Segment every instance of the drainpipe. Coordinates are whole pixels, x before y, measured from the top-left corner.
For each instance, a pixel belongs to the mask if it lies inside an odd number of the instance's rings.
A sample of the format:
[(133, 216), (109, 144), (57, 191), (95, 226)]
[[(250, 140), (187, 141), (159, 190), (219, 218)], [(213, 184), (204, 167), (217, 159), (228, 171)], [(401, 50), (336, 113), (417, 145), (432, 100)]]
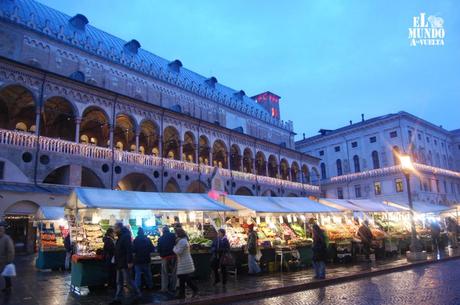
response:
[(36, 115), (38, 114), (38, 120), (36, 116), (36, 149), (35, 151), (34, 170), (34, 185), (37, 185), (38, 167), (38, 158), (40, 150), (40, 126), (42, 110), (43, 103), (44, 89), (44, 85), (46, 81), (46, 78), (47, 74), (45, 73), (43, 77), (43, 80), (41, 86), (38, 109), (38, 113), (36, 108)]

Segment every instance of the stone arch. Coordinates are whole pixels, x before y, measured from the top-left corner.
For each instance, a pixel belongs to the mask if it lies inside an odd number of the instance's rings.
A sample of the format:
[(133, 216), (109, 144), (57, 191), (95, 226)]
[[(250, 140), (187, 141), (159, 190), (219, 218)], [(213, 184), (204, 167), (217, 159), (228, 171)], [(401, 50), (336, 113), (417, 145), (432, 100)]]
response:
[(180, 154), (179, 150), (180, 146), (180, 140), (179, 131), (173, 126), (168, 126), (164, 129), (163, 136), (163, 157), (170, 159), (174, 159), (179, 160), (180, 158)]
[[(43, 180), (43, 183), (51, 184), (66, 185), (71, 185), (71, 169), (70, 165), (64, 165), (59, 167), (58, 167), (53, 170), (47, 174)], [(81, 168), (81, 186), (88, 187), (92, 187), (105, 188), (103, 181), (93, 170), (87, 167), (83, 166)]]
[(105, 186), (102, 179), (91, 169), (83, 166), (82, 168), (81, 177), (81, 186), (84, 187), (88, 187), (105, 188)]
[(35, 132), (35, 119), (37, 104), (34, 94), (28, 89), (21, 85), (11, 84), (0, 88), (0, 128), (8, 129), (12, 130), (17, 129), (21, 131)]
[(211, 149), (210, 146), (210, 142), (207, 136), (203, 135), (202, 134), (199, 138), (199, 163), (202, 164), (208, 165), (210, 164), (210, 160), (209, 158)]
[(252, 192), (248, 187), (242, 186), (243, 187), (239, 187), (235, 192), (235, 195), (241, 195), (250, 196), (254, 196), (254, 194)]
[(26, 174), (16, 163), (14, 163), (19, 161), (12, 159), (16, 162), (11, 161), (5, 158), (1, 157), (0, 156), (0, 161), (4, 163), (3, 173), (3, 177), (4, 181), (17, 182), (21, 182), (25, 183), (30, 182), (30, 181)]
[(12, 204), (7, 208), (5, 210), (4, 214), (7, 215), (27, 215), (31, 216), (36, 214), (37, 211), (40, 206), (39, 204), (33, 201), (27, 200), (21, 200)]
[(138, 131), (139, 135), (139, 151), (141, 154), (154, 155), (158, 157), (160, 156), (159, 148), (160, 130), (158, 125), (154, 122), (146, 119), (141, 121)]
[(308, 184), (311, 183), (310, 171), (307, 165), (305, 164), (304, 164), (301, 169), (303, 178), (303, 182)]
[(301, 182), (300, 176), (301, 170), (300, 172), (300, 168), (297, 162), (295, 161), (293, 161), (291, 165), (291, 180), (294, 182)]
[(318, 185), (320, 180), (320, 175), (318, 169), (316, 167), (312, 167), (311, 174), (311, 183), (315, 185)]
[(288, 161), (284, 158), (282, 158), (280, 162), (280, 178), (284, 180), (289, 180), (289, 172), (290, 170)]
[(82, 115), (79, 137), (79, 141), (83, 143), (96, 145), (98, 146), (105, 147), (109, 146), (110, 128), (110, 124), (109, 117), (105, 110), (97, 106), (89, 106), (83, 110)]
[(239, 171), (243, 170), (241, 168), (241, 162), (242, 158), (241, 151), (239, 145), (235, 144), (232, 144), (230, 148), (230, 166), (231, 170)]
[(115, 123), (114, 134), (113, 136), (114, 140), (115, 148), (119, 150), (130, 151), (132, 152), (136, 151), (136, 145), (135, 134), (137, 129), (136, 122), (132, 116), (122, 113), (116, 114)]
[(256, 174), (259, 175), (263, 176), (267, 176), (266, 163), (267, 163), (265, 155), (262, 151), (258, 151), (256, 154), (255, 162), (257, 163), (255, 164), (256, 170)]
[(242, 171), (248, 173), (253, 173), (254, 161), (253, 153), (251, 149), (247, 147), (246, 147), (243, 152), (243, 166)]
[(135, 173), (135, 172), (126, 175), (121, 179), (117, 182), (117, 189), (121, 190), (130, 191), (153, 192), (157, 192), (158, 190), (156, 186), (152, 180), (146, 175), (142, 173)]
[(192, 131), (187, 131), (184, 133), (183, 144), (183, 153), (182, 160), (189, 162), (195, 163), (196, 161), (196, 153), (195, 155), (196, 147), (196, 138)]
[(187, 188), (186, 192), (189, 193), (206, 193), (208, 188), (204, 182), (197, 180), (196, 181), (192, 181)]
[(174, 178), (170, 178), (166, 184), (164, 190), (164, 192), (171, 193), (180, 193), (181, 191), (180, 187), (176, 180)]
[(78, 115), (78, 110), (70, 101), (62, 97), (54, 96), (47, 99), (44, 103), (43, 111), (41, 117), (40, 130), (40, 134), (47, 137), (58, 138), (69, 141), (75, 141), (75, 134), (76, 128), (75, 119)]
[(272, 154), (271, 154), (268, 159), (268, 176), (276, 178), (278, 175), (278, 160), (276, 156)]
[(226, 169), (228, 168), (228, 150), (226, 145), (224, 141), (219, 139), (218, 139), (214, 141), (212, 149), (212, 158), (213, 162), (212, 166), (215, 166), (220, 167)]

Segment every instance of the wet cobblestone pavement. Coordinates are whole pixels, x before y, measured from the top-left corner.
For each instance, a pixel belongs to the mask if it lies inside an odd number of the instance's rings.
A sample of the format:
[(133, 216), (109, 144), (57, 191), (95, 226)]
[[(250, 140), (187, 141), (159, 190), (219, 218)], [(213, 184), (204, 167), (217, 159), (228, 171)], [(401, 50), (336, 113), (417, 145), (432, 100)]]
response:
[[(452, 260), (446, 262), (418, 267), (413, 269), (349, 282), (345, 284), (339, 284), (317, 289), (257, 300), (251, 300), (250, 304), (259, 305), (280, 305), (284, 304), (295, 305), (397, 305), (417, 304), (422, 305), (460, 305), (460, 260)], [(248, 302), (231, 303), (231, 305), (248, 304)]]
[[(399, 304), (398, 302), (410, 301), (413, 296), (409, 293), (412, 286), (417, 284), (427, 288), (425, 292), (416, 296), (421, 300), (433, 297), (438, 288), (445, 294), (452, 296), (447, 288), (438, 287), (439, 282), (449, 279), (458, 282), (456, 289), (460, 290), (460, 271), (460, 260), (433, 265), (419, 270), (400, 272), (364, 280), (356, 281), (357, 284), (348, 284), (331, 286), (327, 288), (267, 299), (263, 301), (251, 301), (251, 304), (283, 304), (287, 303), (298, 304)], [(70, 274), (66, 272), (54, 271), (47, 272), (37, 271), (34, 266), (35, 260), (33, 256), (19, 256), (16, 261), (18, 277), (13, 280), (13, 292), (9, 297), (0, 293), (0, 305), (96, 305), (110, 303), (114, 294), (114, 290), (108, 289), (95, 292), (82, 291), (82, 296), (70, 292)], [(198, 282), (201, 297), (207, 297), (221, 294), (250, 291), (256, 288), (267, 289), (308, 282), (312, 281), (312, 269), (300, 270), (302, 271), (269, 274), (258, 277), (239, 276), (237, 280), (230, 276), (226, 289), (219, 285), (214, 286), (207, 282)], [(407, 265), (406, 258), (380, 262), (373, 265), (368, 263), (349, 265), (328, 266), (328, 277), (336, 277), (354, 274), (358, 272), (378, 270), (384, 268)], [(154, 303), (158, 304), (166, 302), (171, 298), (154, 290), (143, 292), (143, 297), (140, 304)], [(380, 303), (382, 296), (388, 297), (389, 303)], [(457, 303), (422, 303), (425, 304), (460, 304), (460, 298)], [(359, 297), (369, 292), (368, 296), (360, 301)], [(394, 289), (399, 289), (406, 293), (401, 295)], [(447, 273), (445, 277), (440, 277), (443, 273)], [(415, 304), (413, 303), (400, 303), (404, 304)]]

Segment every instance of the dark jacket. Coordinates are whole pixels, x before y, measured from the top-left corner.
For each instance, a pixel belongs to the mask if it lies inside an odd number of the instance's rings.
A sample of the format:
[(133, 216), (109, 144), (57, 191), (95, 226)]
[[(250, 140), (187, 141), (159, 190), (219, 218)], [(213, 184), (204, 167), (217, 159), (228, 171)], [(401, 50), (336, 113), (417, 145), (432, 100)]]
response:
[(134, 263), (135, 264), (149, 264), (151, 260), (151, 255), (154, 251), (154, 247), (151, 241), (147, 236), (143, 235), (138, 235), (135, 239), (133, 243)]
[(117, 269), (124, 269), (128, 268), (128, 264), (133, 263), (133, 258), (132, 247), (131, 236), (130, 232), (127, 228), (123, 227), (120, 233), (116, 242), (115, 249), (115, 263)]
[(173, 251), (176, 241), (176, 235), (170, 232), (166, 232), (159, 238), (158, 243), (157, 250), (160, 256), (160, 257), (175, 256), (175, 254)]
[(373, 239), (373, 235), (370, 229), (365, 225), (361, 225), (358, 230), (358, 236), (363, 244), (365, 245), (369, 245), (371, 244)]
[(70, 233), (68, 234), (67, 235), (64, 240), (64, 245), (66, 252), (72, 252), (72, 245), (70, 237)]
[(215, 239), (213, 241), (211, 248), (211, 253), (219, 257), (223, 254), (229, 251), (230, 251), (230, 245), (228, 240), (225, 236), (222, 238), (218, 237)]
[(326, 240), (324, 231), (321, 231), (321, 233), (319, 236), (315, 236), (314, 235), (312, 248), (313, 254), (312, 260), (315, 261), (326, 261), (328, 256), (327, 249)]
[(254, 231), (253, 231), (249, 233), (247, 245), (248, 253), (251, 255), (256, 255), (257, 253), (257, 241), (258, 237), (256, 232)]
[(107, 235), (105, 235), (103, 239), (104, 246), (103, 247), (103, 255), (105, 260), (109, 262), (111, 261), (115, 253), (115, 240)]

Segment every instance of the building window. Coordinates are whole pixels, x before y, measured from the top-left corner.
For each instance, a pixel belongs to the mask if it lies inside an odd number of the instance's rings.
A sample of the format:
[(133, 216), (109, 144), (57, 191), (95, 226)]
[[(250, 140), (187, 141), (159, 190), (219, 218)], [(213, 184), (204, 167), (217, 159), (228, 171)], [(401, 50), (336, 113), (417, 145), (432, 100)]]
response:
[(326, 172), (326, 168), (325, 163), (321, 163), (320, 167), (321, 169), (321, 177), (323, 180), (327, 178)]
[(424, 180), (423, 183), (423, 189), (426, 193), (429, 189), (430, 180), (429, 182), (429, 180), (427, 181)]
[(370, 143), (375, 143), (376, 142), (376, 138), (377, 137), (373, 136), (369, 138)]
[(447, 187), (447, 183), (444, 179), (443, 183), (444, 189), (444, 193), (446, 193), (447, 195), (448, 191)]
[(390, 138), (396, 138), (397, 136), (397, 131), (394, 131), (390, 132)]
[(381, 195), (382, 193), (382, 191), (381, 182), (374, 182), (374, 191), (375, 195)]
[(422, 138), (421, 134), (418, 134), (418, 140), (421, 140)]
[(451, 183), (451, 190), (453, 194), (456, 194), (455, 184), (452, 182)]
[(354, 167), (355, 173), (356, 173), (360, 172), (360, 163), (358, 155), (355, 155), (353, 158)]
[(358, 145), (359, 144), (355, 141), (351, 143), (352, 148), (356, 148)]
[(412, 131), (410, 130), (408, 130), (408, 136), (410, 142), (412, 138)]
[(359, 185), (355, 185), (355, 197), (357, 198), (361, 198), (361, 186)]
[(435, 138), (434, 143), (434, 145), (437, 146), (437, 140)]
[(439, 193), (440, 193), (440, 187), (439, 180), (435, 180), (436, 188), (436, 192)]
[(427, 144), (428, 143), (430, 143), (430, 138), (428, 136), (426, 139)]
[(3, 180), (4, 178), (4, 173), (5, 163), (4, 161), (0, 161), (0, 180)]
[(403, 183), (402, 179), (399, 178), (395, 180), (395, 184), (396, 192), (403, 192)]
[(376, 169), (380, 168), (379, 157), (379, 155), (377, 151), (373, 151), (372, 154), (373, 168)]
[(320, 150), (322, 151), (319, 151), (319, 155), (322, 156), (324, 155), (324, 150)]
[(340, 159), (337, 159), (336, 161), (337, 175), (340, 176), (343, 174), (342, 165), (342, 163)]
[(344, 198), (343, 193), (343, 189), (344, 188), (340, 187), (338, 188), (337, 189), (337, 197), (338, 199), (342, 199)]
[(335, 152), (340, 152), (340, 146), (337, 146), (334, 148)]

